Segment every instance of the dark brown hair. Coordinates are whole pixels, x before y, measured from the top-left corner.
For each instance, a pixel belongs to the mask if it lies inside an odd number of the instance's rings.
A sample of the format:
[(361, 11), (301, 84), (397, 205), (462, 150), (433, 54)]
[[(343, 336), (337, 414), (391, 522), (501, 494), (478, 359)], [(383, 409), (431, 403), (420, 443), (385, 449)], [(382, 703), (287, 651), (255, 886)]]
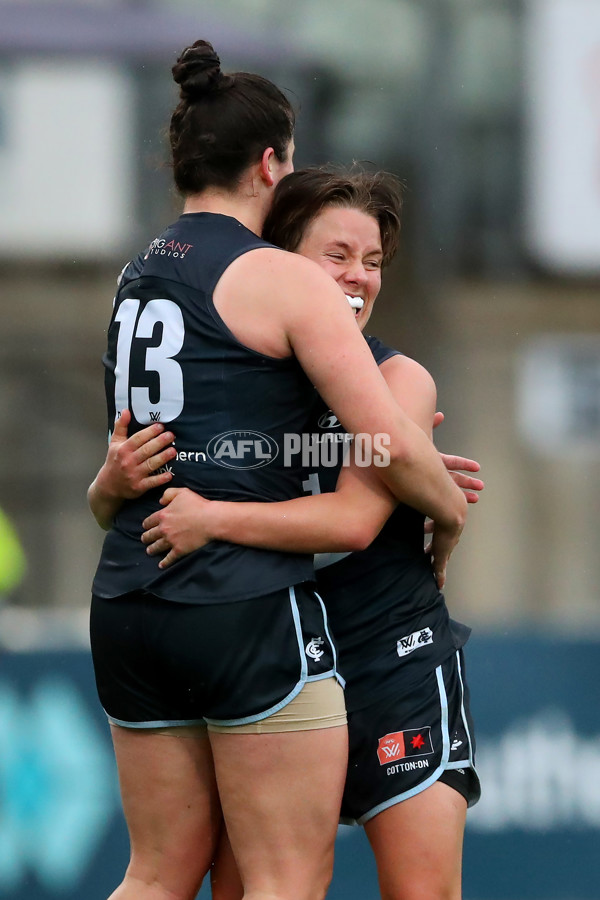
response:
[(180, 100), (172, 115), (169, 133), (175, 184), (182, 195), (196, 194), (208, 187), (235, 189), (245, 168), (260, 160), (265, 149), (272, 146), (279, 161), (284, 161), (294, 132), (295, 116), (290, 102), (273, 83), (259, 75), (242, 72), (226, 74), (221, 71), (220, 60), (210, 43), (200, 40), (183, 51), (172, 70), (174, 80), (180, 87)]
[(354, 168), (349, 170), (335, 170), (323, 167), (298, 170), (282, 179), (275, 190), (274, 201), (265, 221), (262, 235), (265, 240), (289, 251), (296, 251), (309, 224), (325, 207), (335, 207), (357, 209), (376, 219), (379, 225), (383, 254), (382, 266), (388, 265), (398, 249), (401, 223), (400, 216), (402, 201), (400, 181), (390, 173), (378, 171), (372, 173)]

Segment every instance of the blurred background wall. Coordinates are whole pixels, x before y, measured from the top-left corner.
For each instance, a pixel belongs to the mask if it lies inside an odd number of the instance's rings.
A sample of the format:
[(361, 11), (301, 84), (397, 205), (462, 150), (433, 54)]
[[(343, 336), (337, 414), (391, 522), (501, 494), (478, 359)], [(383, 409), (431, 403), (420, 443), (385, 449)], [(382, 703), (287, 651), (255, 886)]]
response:
[[(528, 881), (477, 877), (475, 860), (512, 837), (524, 860), (557, 861), (544, 835), (585, 855), (561, 860), (561, 870), (600, 876), (586, 850), (598, 837), (600, 798), (585, 813), (577, 804), (541, 807), (533, 830), (524, 814), (507, 812), (504, 785), (523, 764), (498, 747), (519, 747), (518, 730), (565, 751), (539, 782), (518, 781), (520, 803), (576, 793), (577, 778), (561, 782), (562, 767), (578, 767), (585, 749), (587, 798), (600, 794), (599, 710), (591, 688), (600, 675), (600, 561), (596, 525), (600, 496), (600, 4), (597, 0), (270, 0), (43, 0), (0, 0), (0, 407), (2, 454), (0, 505), (7, 525), (0, 533), (0, 719), (23, 752), (0, 738), (0, 779), (21, 786), (11, 815), (0, 818), (0, 833), (19, 843), (49, 777), (34, 738), (13, 723), (38, 707), (39, 691), (71, 708), (73, 721), (97, 716), (86, 666), (89, 589), (102, 538), (86, 507), (85, 491), (105, 455), (105, 416), (101, 359), (117, 274), (129, 258), (178, 214), (163, 135), (176, 95), (169, 71), (180, 49), (200, 36), (213, 42), (225, 68), (258, 70), (289, 91), (299, 111), (296, 164), (368, 161), (399, 174), (406, 184), (402, 250), (389, 272), (369, 330), (426, 364), (436, 380), (445, 421), (435, 436), (440, 448), (479, 459), (486, 487), (452, 562), (446, 595), (453, 615), (473, 626), (474, 704), (479, 712), (482, 769), (496, 786), (473, 812), (467, 838), (466, 897), (590, 900), (600, 895), (584, 881), (563, 883), (553, 869), (545, 887), (534, 865)], [(9, 877), (0, 851), (0, 894), (16, 899), (63, 896), (26, 861)], [(115, 781), (101, 716), (82, 745), (106, 748), (98, 765), (112, 798)], [(514, 684), (506, 684), (506, 667), (528, 673), (529, 701)], [(119, 816), (116, 801), (99, 815), (104, 822)], [(50, 675), (58, 670), (66, 680), (58, 692)], [(535, 842), (526, 851), (523, 832)], [(491, 843), (476, 844), (484, 831)]]

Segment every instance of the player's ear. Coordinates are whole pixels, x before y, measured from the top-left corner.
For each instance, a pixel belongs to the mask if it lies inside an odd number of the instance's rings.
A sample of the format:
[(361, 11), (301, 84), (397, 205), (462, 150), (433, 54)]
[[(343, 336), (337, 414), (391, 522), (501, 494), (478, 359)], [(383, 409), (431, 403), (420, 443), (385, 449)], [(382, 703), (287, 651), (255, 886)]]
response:
[(275, 178), (274, 173), (274, 166), (276, 158), (274, 149), (270, 147), (265, 149), (261, 158), (259, 166), (261, 178), (269, 186), (273, 186)]

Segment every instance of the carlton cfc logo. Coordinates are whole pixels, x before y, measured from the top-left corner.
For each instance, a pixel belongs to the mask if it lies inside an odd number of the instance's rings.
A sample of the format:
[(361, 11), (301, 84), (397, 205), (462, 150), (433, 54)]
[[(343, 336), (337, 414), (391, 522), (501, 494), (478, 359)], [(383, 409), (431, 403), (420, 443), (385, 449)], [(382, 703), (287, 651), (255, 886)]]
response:
[(323, 638), (319, 637), (313, 639), (306, 645), (305, 650), (307, 656), (316, 661), (319, 661), (324, 654), (324, 652), (321, 648), (324, 642)]
[(380, 766), (408, 757), (424, 756), (433, 753), (431, 738), (431, 729), (429, 725), (421, 729), (414, 729), (387, 734), (379, 740), (377, 751)]

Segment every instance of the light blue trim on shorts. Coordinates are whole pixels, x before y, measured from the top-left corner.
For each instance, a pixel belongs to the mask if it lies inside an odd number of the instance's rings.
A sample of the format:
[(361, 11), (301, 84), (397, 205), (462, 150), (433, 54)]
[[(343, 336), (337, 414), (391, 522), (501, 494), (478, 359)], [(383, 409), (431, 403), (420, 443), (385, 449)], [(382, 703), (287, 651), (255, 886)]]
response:
[(278, 712), (287, 705), (299, 694), (307, 680), (308, 667), (303, 645), (300, 615), (296, 598), (295, 589), (292, 585), (289, 589), (289, 597), (301, 661), (301, 675), (300, 679), (290, 693), (279, 702), (269, 709), (260, 713), (236, 719), (224, 720), (217, 720), (206, 717), (205, 721), (209, 724), (225, 727), (243, 725), (260, 721)]
[(468, 725), (468, 719), (465, 712), (464, 705), (464, 698), (465, 694), (463, 676), (460, 658), (460, 654), (458, 650), (456, 655), (458, 675), (461, 687), (461, 712), (465, 729), (469, 744), (469, 761), (470, 765), (475, 771), (474, 759), (473, 742)]
[(180, 727), (206, 726), (206, 720), (203, 718), (199, 719), (187, 720), (152, 721), (148, 722), (129, 722), (112, 717), (105, 711), (109, 722), (118, 726), (137, 730), (163, 728)]
[(260, 721), (278, 712), (291, 702), (300, 692), (307, 680), (305, 679), (298, 682), (289, 694), (278, 703), (266, 711), (261, 713), (236, 719), (226, 720), (217, 720), (206, 717), (205, 721), (209, 724), (226, 727), (229, 726), (235, 726), (249, 724)]
[(414, 796), (420, 793), (437, 781), (442, 773), (448, 766), (450, 750), (450, 740), (448, 724), (448, 702), (441, 664), (435, 670), (440, 698), (441, 716), (442, 752), (440, 764), (425, 780), (409, 790), (385, 801), (373, 808), (356, 820), (357, 824), (363, 825), (380, 812)]
[(331, 678), (335, 678), (340, 684), (343, 689), (345, 687), (345, 683), (339, 674), (332, 669), (331, 670), (317, 675), (309, 676), (306, 679), (306, 683), (313, 683), (322, 680)]
[(461, 665), (460, 652), (456, 651), (457, 672), (461, 687), (461, 714), (465, 731), (468, 741), (468, 760), (463, 762), (457, 761), (450, 762), (446, 768), (453, 769), (472, 768), (478, 778), (474, 760), (473, 739), (469, 729), (468, 719), (465, 712), (464, 703), (464, 695), (465, 697), (463, 675)]
[(315, 589), (313, 592), (321, 607), (322, 611), (325, 632), (332, 648), (333, 660), (333, 668), (327, 673), (309, 677), (307, 681), (315, 681), (334, 676), (344, 690), (346, 686), (346, 681), (339, 673), (337, 669), (337, 651), (335, 642), (332, 638), (328, 625), (328, 618), (326, 608), (324, 602), (318, 592)]

